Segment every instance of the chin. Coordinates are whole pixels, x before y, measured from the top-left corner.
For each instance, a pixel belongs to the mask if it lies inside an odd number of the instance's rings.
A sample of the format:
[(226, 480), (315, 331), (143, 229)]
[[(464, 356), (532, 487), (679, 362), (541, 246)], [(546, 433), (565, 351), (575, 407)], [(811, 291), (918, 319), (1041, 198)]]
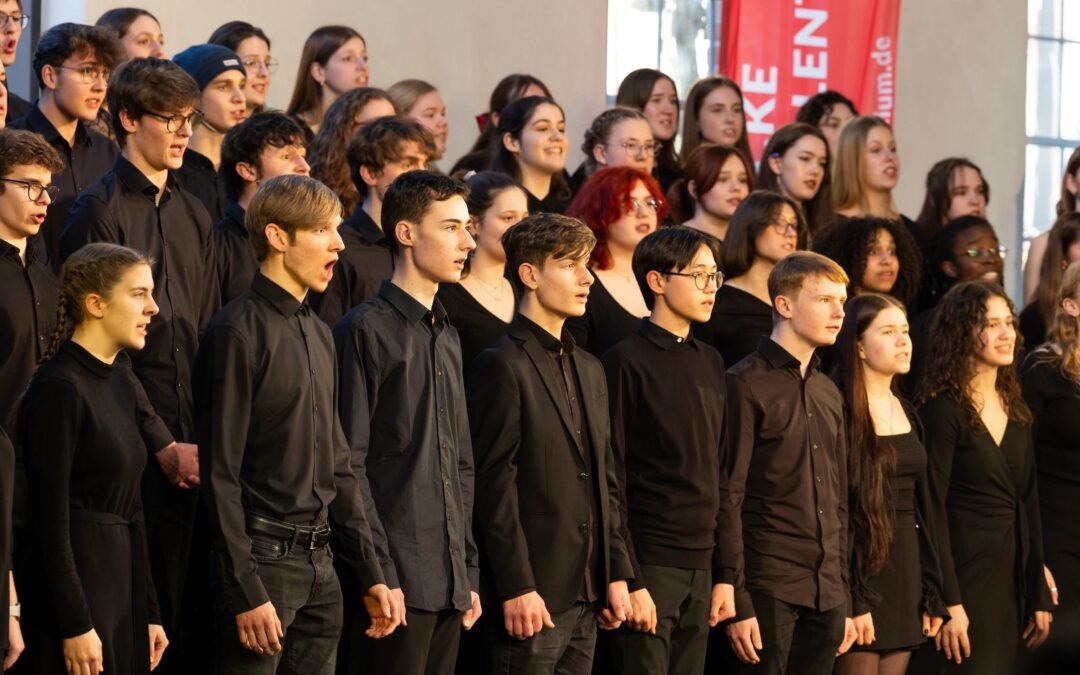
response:
[(126, 349), (131, 349), (136, 351), (141, 350), (145, 347), (146, 342), (146, 338), (141, 335), (137, 335), (130, 340), (128, 344), (122, 346)]

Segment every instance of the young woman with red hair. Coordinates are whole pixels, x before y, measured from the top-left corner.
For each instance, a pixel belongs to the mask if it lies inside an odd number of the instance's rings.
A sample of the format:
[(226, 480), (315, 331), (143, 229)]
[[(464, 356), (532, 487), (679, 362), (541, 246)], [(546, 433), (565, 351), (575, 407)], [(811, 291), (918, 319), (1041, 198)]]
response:
[(584, 222), (596, 235), (597, 243), (591, 255), (590, 266), (594, 277), (585, 314), (566, 322), (577, 344), (598, 357), (624, 337), (635, 332), (649, 312), (632, 270), (632, 256), (637, 245), (645, 236), (657, 230), (658, 225), (667, 215), (667, 207), (660, 186), (652, 176), (635, 168), (624, 166), (601, 169), (585, 182), (565, 214)]

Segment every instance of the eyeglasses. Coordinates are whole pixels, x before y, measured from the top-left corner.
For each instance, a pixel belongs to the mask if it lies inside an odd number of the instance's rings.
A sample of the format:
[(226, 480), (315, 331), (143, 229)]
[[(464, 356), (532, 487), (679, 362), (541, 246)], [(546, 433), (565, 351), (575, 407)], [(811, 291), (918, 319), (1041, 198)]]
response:
[(264, 69), (269, 73), (272, 74), (277, 70), (279, 63), (276, 59), (268, 58), (264, 61), (256, 57), (249, 57), (242, 60), (242, 64), (246, 70), (253, 70), (257, 72), (260, 67)]
[(32, 16), (28, 14), (7, 14), (0, 11), (0, 27), (6, 27), (8, 21), (12, 21), (21, 28), (25, 28)]
[(99, 80), (107, 82), (111, 73), (106, 68), (89, 66), (85, 67), (78, 67), (58, 66), (59, 68), (72, 71), (79, 73), (84, 84), (93, 84)]
[(714, 284), (718, 290), (723, 284), (724, 276), (720, 271), (709, 273), (699, 271), (691, 273), (671, 272), (665, 272), (666, 275), (689, 277), (693, 278), (697, 289), (704, 291), (710, 283)]
[(977, 259), (1001, 259), (1005, 257), (1008, 248), (1001, 246), (994, 248), (975, 248), (964, 250), (964, 256)]
[(630, 199), (630, 209), (637, 213), (646, 213), (650, 212), (657, 213), (660, 207), (660, 202), (654, 198), (649, 197), (642, 202), (636, 199)]
[(169, 116), (147, 111), (146, 114), (161, 120), (165, 122), (167, 132), (174, 133), (181, 129), (186, 125), (191, 123), (197, 112), (193, 112), (187, 116), (178, 114)]
[(779, 222), (770, 223), (774, 231), (780, 236), (786, 236), (789, 231), (797, 236), (799, 232), (799, 222), (791, 222), (777, 221)]
[(624, 151), (633, 156), (637, 156), (644, 151), (646, 155), (656, 156), (660, 145), (654, 142), (642, 143), (635, 141), (620, 142), (620, 146)]
[(29, 201), (36, 202), (40, 201), (43, 194), (47, 194), (52, 202), (60, 192), (60, 187), (56, 185), (43, 186), (40, 183), (7, 178), (0, 178), (0, 181), (20, 185), (24, 187)]

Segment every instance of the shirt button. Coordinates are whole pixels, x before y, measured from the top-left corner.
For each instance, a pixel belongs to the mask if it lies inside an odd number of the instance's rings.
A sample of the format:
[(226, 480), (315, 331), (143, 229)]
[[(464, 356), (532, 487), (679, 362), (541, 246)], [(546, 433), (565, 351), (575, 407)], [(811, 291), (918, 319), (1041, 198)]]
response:
[(580, 524), (579, 525), (579, 530), (584, 533), (588, 533), (589, 527), (588, 523), (582, 523)]
[(438, 410), (440, 414), (444, 413), (445, 411), (446, 410), (442, 407), (441, 406)]
[(813, 447), (813, 449), (818, 449), (818, 445), (816, 444), (814, 444)]
[(808, 415), (807, 413), (808, 418), (812, 418), (812, 412), (808, 412)]
[(314, 445), (314, 449), (317, 450), (318, 450), (320, 446), (318, 442), (315, 442)]
[(823, 482), (822, 481), (821, 477), (819, 475), (817, 478), (816, 476), (816, 481), (819, 483)]
[(442, 372), (441, 370), (437, 370), (436, 373), (438, 377), (440, 377), (442, 376)]
[(819, 515), (823, 515), (823, 510), (821, 509), (818, 510)]
[(177, 384), (177, 388), (180, 389), (184, 388), (183, 387), (183, 383), (182, 382), (178, 382)]
[(578, 474), (578, 479), (582, 481), (587, 481), (589, 478), (589, 474), (584, 472)]
[(317, 405), (314, 405), (313, 407), (313, 411), (316, 412), (318, 412), (319, 409)]

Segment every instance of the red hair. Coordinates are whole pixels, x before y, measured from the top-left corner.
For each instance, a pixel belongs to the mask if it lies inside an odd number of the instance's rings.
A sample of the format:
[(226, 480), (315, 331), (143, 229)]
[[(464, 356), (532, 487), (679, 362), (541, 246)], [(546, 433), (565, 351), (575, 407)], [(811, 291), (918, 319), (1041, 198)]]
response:
[(596, 269), (609, 269), (613, 263), (607, 240), (608, 229), (611, 224), (626, 214), (633, 208), (630, 194), (638, 182), (642, 183), (659, 205), (657, 212), (658, 225), (668, 216), (668, 207), (659, 184), (652, 176), (640, 170), (627, 166), (602, 168), (585, 182), (568, 208), (566, 215), (576, 218), (584, 222), (596, 236), (597, 242), (591, 254), (590, 265)]

